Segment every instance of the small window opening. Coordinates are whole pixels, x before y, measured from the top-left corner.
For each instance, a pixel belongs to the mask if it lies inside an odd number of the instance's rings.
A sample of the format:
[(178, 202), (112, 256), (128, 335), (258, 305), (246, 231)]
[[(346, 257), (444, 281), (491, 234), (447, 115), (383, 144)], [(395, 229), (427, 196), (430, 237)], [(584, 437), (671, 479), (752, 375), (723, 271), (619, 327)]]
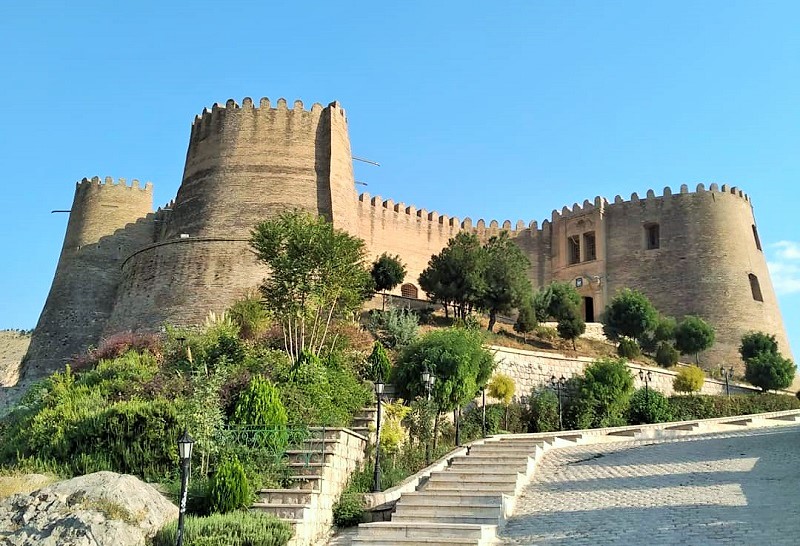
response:
[(418, 299), (418, 291), (417, 287), (410, 283), (406, 283), (401, 286), (401, 296), (407, 298)]
[(596, 243), (595, 232), (588, 232), (583, 235), (584, 251), (584, 261), (592, 261), (596, 259)]
[(576, 264), (580, 262), (580, 239), (578, 235), (568, 237), (568, 242), (569, 264)]
[(759, 301), (763, 302), (763, 298), (759, 282), (757, 276), (753, 274), (748, 274), (749, 279), (752, 293), (752, 296), (755, 301)]
[(753, 234), (756, 246), (759, 251), (763, 250), (762, 249), (759, 236), (758, 233), (757, 228), (753, 223), (752, 228)]
[(645, 226), (646, 249), (658, 249), (660, 246), (660, 235), (659, 224), (649, 224)]

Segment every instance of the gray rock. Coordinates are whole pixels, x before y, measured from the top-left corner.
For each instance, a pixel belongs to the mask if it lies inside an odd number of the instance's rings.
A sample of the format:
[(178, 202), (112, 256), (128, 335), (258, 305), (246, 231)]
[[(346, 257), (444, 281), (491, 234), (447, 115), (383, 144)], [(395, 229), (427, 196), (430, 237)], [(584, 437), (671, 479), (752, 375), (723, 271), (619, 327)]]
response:
[(16, 546), (142, 546), (167, 522), (177, 518), (179, 510), (150, 485), (133, 476), (107, 472), (98, 472), (54, 484), (25, 495), (19, 494), (0, 501), (0, 545)]

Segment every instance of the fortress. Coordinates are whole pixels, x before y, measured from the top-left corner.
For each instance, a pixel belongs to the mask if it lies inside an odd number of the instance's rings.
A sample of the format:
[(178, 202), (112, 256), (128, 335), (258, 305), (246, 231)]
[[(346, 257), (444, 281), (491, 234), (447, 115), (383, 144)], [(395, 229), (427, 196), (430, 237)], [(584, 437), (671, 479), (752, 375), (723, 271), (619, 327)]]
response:
[(550, 219), (527, 224), (454, 218), (386, 199), (356, 194), (345, 110), (336, 102), (324, 107), (316, 103), (307, 111), (299, 100), (290, 108), (282, 98), (274, 106), (265, 98), (257, 106), (247, 97), (240, 106), (232, 100), (197, 115), (192, 127), (182, 182), (174, 201), (153, 212), (152, 185), (93, 178), (78, 182), (55, 278), (31, 342), (22, 373), (33, 378), (62, 367), (69, 358), (116, 331), (159, 329), (162, 323), (189, 324), (201, 322), (209, 311), (219, 312), (260, 283), (266, 272), (248, 248), (249, 233), (254, 224), (288, 209), (300, 208), (323, 216), (337, 227), (365, 240), (370, 260), (384, 252), (400, 255), (408, 269), (406, 283), (396, 291), (408, 297), (421, 297), (416, 280), (432, 255), (439, 252), (459, 230), (468, 230), (485, 239), (505, 229), (531, 260), (529, 276), (536, 288), (558, 279), (572, 283), (582, 295), (584, 319), (594, 322), (617, 291), (628, 286), (643, 291), (663, 314), (674, 316), (699, 315), (716, 327), (716, 345), (704, 354), (704, 364), (742, 366), (737, 349), (742, 335), (755, 329), (775, 334), (784, 355), (792, 356), (759, 239), (750, 197), (735, 187), (699, 184), (693, 192), (684, 185), (675, 194), (669, 189), (609, 201), (600, 197), (553, 212)]

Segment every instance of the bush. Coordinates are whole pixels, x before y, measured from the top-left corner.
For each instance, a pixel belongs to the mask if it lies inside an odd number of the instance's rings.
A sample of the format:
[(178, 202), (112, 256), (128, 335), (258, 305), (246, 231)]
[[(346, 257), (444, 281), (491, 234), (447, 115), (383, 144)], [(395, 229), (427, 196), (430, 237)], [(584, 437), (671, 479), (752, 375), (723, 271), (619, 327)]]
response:
[(778, 344), (775, 335), (770, 335), (763, 332), (751, 332), (742, 336), (741, 344), (739, 348), (740, 355), (745, 362), (761, 353), (778, 354)]
[(688, 396), (674, 396), (669, 398), (669, 402), (673, 419), (679, 421), (734, 416), (796, 409), (800, 409), (800, 400), (792, 396), (766, 393), (768, 394), (751, 394), (735, 395), (728, 397), (704, 395)]
[(211, 511), (217, 513), (228, 513), (240, 508), (247, 508), (253, 501), (253, 492), (248, 481), (244, 468), (238, 459), (234, 457), (221, 463), (218, 467), (209, 484), (209, 491), (208, 495)]
[(380, 380), (387, 381), (390, 375), (391, 369), (391, 362), (387, 353), (380, 341), (375, 341), (373, 345), (373, 349), (367, 360), (367, 379), (374, 381)]
[(745, 362), (745, 379), (755, 386), (761, 388), (763, 392), (770, 390), (784, 389), (790, 386), (794, 378), (796, 371), (796, 366), (791, 360), (784, 358), (779, 354), (762, 352), (751, 358)]
[[(290, 525), (273, 516), (256, 512), (234, 512), (227, 514), (216, 514), (205, 517), (186, 516), (183, 541), (185, 546), (285, 546), (293, 536)], [(153, 542), (154, 546), (175, 546), (177, 534), (177, 520), (173, 520), (158, 531)]]
[(406, 346), (417, 338), (418, 334), (418, 317), (415, 313), (403, 309), (393, 308), (386, 311), (371, 311), (367, 323), (367, 329), (380, 341), (388, 348), (400, 348)]
[(667, 368), (676, 365), (679, 359), (680, 354), (678, 350), (674, 348), (671, 343), (664, 341), (659, 343), (655, 356), (655, 359), (658, 365)]
[(704, 385), (705, 379), (705, 374), (702, 369), (696, 366), (688, 366), (680, 369), (673, 381), (673, 389), (678, 392), (691, 393), (700, 391)]
[(556, 393), (546, 388), (542, 388), (533, 392), (529, 398), (526, 417), (528, 432), (550, 432), (559, 430), (559, 420), (558, 399)]
[(628, 359), (638, 358), (641, 354), (639, 346), (635, 340), (630, 338), (625, 337), (620, 339), (617, 349), (617, 354), (621, 357)]
[(333, 520), (335, 525), (339, 527), (349, 527), (357, 525), (362, 521), (364, 510), (364, 501), (362, 493), (345, 490), (333, 506)]
[(651, 331), (658, 323), (658, 312), (646, 296), (639, 291), (628, 289), (623, 289), (612, 299), (602, 319), (605, 334), (612, 340), (616, 340), (623, 336), (638, 340), (642, 338), (646, 332)]
[(571, 341), (574, 349), (576, 349), (576, 341), (585, 331), (586, 325), (582, 318), (578, 316), (577, 311), (572, 310), (560, 319), (557, 324), (557, 330), (559, 337), (565, 340)]
[(274, 453), (282, 453), (286, 446), (288, 439), (286, 428), (288, 419), (286, 410), (280, 398), (280, 392), (270, 381), (261, 376), (254, 376), (247, 387), (238, 397), (230, 423), (241, 427), (266, 429), (267, 434), (261, 435), (259, 445), (266, 448)]
[(584, 376), (575, 381), (577, 390), (570, 404), (573, 408), (572, 413), (576, 425), (580, 428), (617, 426), (624, 423), (623, 415), (627, 409), (629, 401), (634, 389), (633, 384), (633, 379), (624, 359), (602, 359), (594, 362), (585, 369)]
[[(527, 432), (527, 425), (524, 419), (524, 408), (519, 404), (512, 403), (507, 407), (501, 404), (488, 404), (486, 408), (486, 432), (488, 436), (505, 432), (510, 433), (522, 433)], [(480, 405), (476, 405), (463, 412), (460, 425), (462, 443), (482, 438), (482, 423), (483, 409)], [(508, 410), (508, 418), (506, 427), (506, 410)]]
[(102, 339), (97, 348), (89, 349), (87, 353), (74, 358), (72, 364), (73, 370), (78, 371), (91, 368), (102, 360), (111, 360), (119, 357), (131, 351), (141, 354), (146, 352), (156, 357), (160, 362), (161, 356), (161, 339), (157, 334), (147, 333), (121, 332)]
[(631, 398), (628, 413), (628, 422), (633, 425), (666, 422), (672, 420), (671, 409), (668, 399), (661, 393), (652, 389), (640, 389), (634, 392)]
[(254, 292), (248, 294), (243, 298), (234, 302), (227, 312), (230, 318), (239, 329), (240, 336), (245, 339), (256, 339), (266, 331), (269, 326), (269, 317), (258, 293)]

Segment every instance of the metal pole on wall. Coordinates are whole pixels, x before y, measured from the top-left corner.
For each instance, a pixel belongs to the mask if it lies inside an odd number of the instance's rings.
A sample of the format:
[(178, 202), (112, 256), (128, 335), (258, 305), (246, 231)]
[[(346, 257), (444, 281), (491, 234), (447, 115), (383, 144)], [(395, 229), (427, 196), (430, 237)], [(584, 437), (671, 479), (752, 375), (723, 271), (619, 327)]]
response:
[(184, 519), (187, 502), (189, 471), (189, 467), (194, 440), (189, 436), (187, 428), (185, 429), (182, 436), (178, 440), (178, 448), (181, 465), (181, 495), (179, 509), (179, 516), (176, 540), (176, 546), (183, 546), (184, 530)]
[(384, 388), (384, 384), (380, 378), (375, 384), (375, 390), (377, 398), (377, 417), (376, 434), (375, 457), (375, 461), (373, 481), (373, 492), (381, 492), (381, 479), (380, 456), (380, 437), (381, 427), (382, 405), (382, 396)]

